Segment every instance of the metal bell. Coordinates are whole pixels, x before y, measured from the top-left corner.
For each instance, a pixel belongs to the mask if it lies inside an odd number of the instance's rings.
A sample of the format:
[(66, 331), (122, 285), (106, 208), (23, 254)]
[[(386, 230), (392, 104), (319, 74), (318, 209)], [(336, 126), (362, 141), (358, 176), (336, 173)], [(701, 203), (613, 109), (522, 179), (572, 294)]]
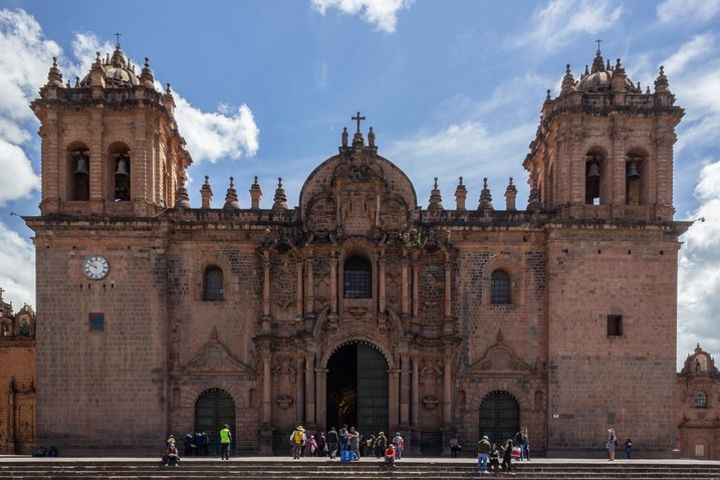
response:
[(592, 178), (599, 178), (600, 176), (600, 172), (598, 163), (596, 161), (592, 161), (589, 166), (588, 170), (587, 177)]
[(126, 177), (129, 176), (128, 163), (128, 161), (126, 157), (122, 156), (120, 156), (117, 162), (117, 166), (116, 171), (114, 174), (116, 176), (122, 176)]
[(85, 176), (89, 175), (88, 164), (88, 159), (84, 154), (80, 153), (76, 156), (78, 157), (76, 163), (76, 168), (73, 173), (74, 175), (79, 176)]
[(636, 180), (640, 178), (640, 175), (637, 169), (637, 166), (635, 161), (631, 161), (628, 163), (627, 172), (627, 176), (628, 180), (632, 181)]

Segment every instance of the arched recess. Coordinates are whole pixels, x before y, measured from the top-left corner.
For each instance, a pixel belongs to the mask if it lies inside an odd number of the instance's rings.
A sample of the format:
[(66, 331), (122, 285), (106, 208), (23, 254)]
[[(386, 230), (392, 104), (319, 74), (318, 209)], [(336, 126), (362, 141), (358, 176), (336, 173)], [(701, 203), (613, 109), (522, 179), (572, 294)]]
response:
[(221, 253), (212, 252), (205, 255), (197, 256), (193, 264), (194, 292), (193, 296), (196, 300), (203, 301), (205, 274), (208, 268), (215, 266), (221, 268), (223, 275), (223, 302), (235, 301), (240, 293), (237, 284), (231, 271), (231, 265)]
[(202, 297), (203, 301), (222, 301), (224, 293), (224, 272), (218, 265), (208, 265), (205, 269), (203, 275)]
[[(196, 432), (207, 432), (210, 443), (210, 453), (219, 454), (219, 432), (226, 423), (229, 426), (233, 439), (237, 439), (235, 434), (236, 418), (236, 408), (235, 401), (231, 395), (225, 390), (218, 388), (211, 388), (202, 392), (197, 398), (195, 402), (195, 416), (194, 427)], [(233, 448), (236, 442), (232, 442)]]
[(130, 148), (124, 142), (112, 142), (108, 148), (107, 175), (106, 180), (108, 188), (107, 197), (110, 201), (129, 201), (131, 197), (131, 155)]
[(69, 144), (66, 149), (66, 172), (67, 182), (66, 189), (67, 193), (66, 198), (71, 201), (88, 201), (90, 198), (90, 150), (84, 142), (76, 141)]
[[(338, 265), (338, 274), (341, 281), (338, 287), (338, 294), (340, 305), (340, 312), (342, 312), (346, 303), (355, 304), (358, 302), (367, 302), (368, 303), (376, 298), (377, 286), (377, 257), (374, 246), (365, 239), (360, 237), (351, 237), (343, 243), (340, 253)], [(345, 296), (345, 270), (346, 262), (352, 257), (361, 257), (368, 261), (371, 268), (370, 275), (370, 296), (363, 298), (349, 298)]]
[(654, 203), (650, 178), (652, 174), (652, 165), (646, 149), (638, 147), (633, 147), (627, 151), (625, 162), (625, 204), (630, 205), (650, 205)]
[(480, 404), (479, 413), (479, 437), (487, 435), (490, 439), (490, 441), (499, 445), (504, 444), (506, 440), (514, 438), (520, 427), (520, 405), (514, 395), (507, 391), (503, 390), (495, 390), (485, 395)]
[(611, 186), (611, 166), (608, 157), (607, 150), (599, 146), (593, 146), (586, 151), (583, 172), (583, 187), (585, 204), (590, 205), (603, 205), (611, 202), (610, 196)]

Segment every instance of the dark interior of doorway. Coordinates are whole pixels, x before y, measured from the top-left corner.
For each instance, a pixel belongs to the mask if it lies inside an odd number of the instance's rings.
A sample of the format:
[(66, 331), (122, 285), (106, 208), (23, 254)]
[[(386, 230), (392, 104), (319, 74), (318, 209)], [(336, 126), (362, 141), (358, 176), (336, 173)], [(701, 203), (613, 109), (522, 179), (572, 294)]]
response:
[(357, 411), (357, 390), (358, 366), (357, 343), (352, 343), (344, 346), (335, 352), (328, 362), (327, 395), (327, 428), (334, 426), (338, 428), (345, 424), (352, 426), (358, 424)]

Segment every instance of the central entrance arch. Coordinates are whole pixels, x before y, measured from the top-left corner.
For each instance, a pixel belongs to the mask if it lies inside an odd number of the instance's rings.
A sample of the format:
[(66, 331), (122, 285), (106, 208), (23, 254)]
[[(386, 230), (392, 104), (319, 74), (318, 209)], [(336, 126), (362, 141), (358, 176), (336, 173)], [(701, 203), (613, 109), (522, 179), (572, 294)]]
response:
[(208, 450), (210, 454), (220, 455), (219, 434), (224, 424), (228, 424), (233, 437), (233, 441), (230, 446), (234, 450), (236, 443), (235, 438), (235, 403), (231, 395), (223, 389), (213, 388), (204, 391), (198, 398), (195, 404), (195, 431), (208, 433), (209, 446)]
[(345, 423), (349, 426), (356, 426), (361, 433), (367, 435), (381, 431), (388, 432), (388, 364), (382, 353), (368, 344), (355, 342), (347, 344), (334, 351), (327, 363), (327, 390), (326, 394), (327, 408), (326, 414), (327, 428), (341, 426)]
[(507, 439), (515, 439), (515, 434), (519, 431), (520, 425), (520, 411), (518, 402), (513, 395), (505, 391), (493, 391), (485, 396), (482, 401), (479, 415), (480, 437), (487, 435), (491, 441), (499, 445), (504, 444)]

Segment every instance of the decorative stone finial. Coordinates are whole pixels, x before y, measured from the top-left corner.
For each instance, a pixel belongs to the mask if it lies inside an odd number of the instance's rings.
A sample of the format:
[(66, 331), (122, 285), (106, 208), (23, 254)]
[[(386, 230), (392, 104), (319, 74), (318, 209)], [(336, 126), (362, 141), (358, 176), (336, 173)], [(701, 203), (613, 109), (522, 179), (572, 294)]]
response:
[(218, 331), (216, 326), (213, 326), (213, 328), (211, 332), (211, 340), (216, 341), (218, 340)]
[(431, 192), (428, 207), (428, 211), (434, 212), (443, 210), (442, 200), (441, 193), (438, 187), (438, 179), (436, 176), (434, 179), (434, 186)]
[(545, 101), (547, 102), (552, 100), (551, 95), (551, 89), (547, 89), (546, 92), (546, 96)]
[(478, 210), (487, 211), (492, 211), (494, 208), (492, 202), (492, 198), (490, 190), (488, 187), (488, 182), (486, 176), (483, 180), (483, 188), (481, 192), (479, 201)]
[(282, 178), (278, 176), (278, 185), (275, 191), (274, 200), (272, 209), (276, 211), (283, 211), (288, 209), (287, 200), (285, 192), (282, 185)]
[(461, 211), (466, 210), (466, 204), (467, 190), (463, 182), (463, 177), (459, 177), (458, 182), (455, 193), (456, 205), (456, 210)]
[(154, 88), (154, 76), (149, 63), (149, 58), (145, 56), (143, 70), (142, 68), (140, 79), (141, 83), (146, 87), (150, 88)]
[(52, 86), (62, 88), (63, 84), (62, 83), (62, 74), (60, 70), (57, 65), (57, 57), (52, 57), (52, 65), (48, 73), (48, 79), (47, 86)]
[(202, 202), (202, 208), (207, 209), (211, 208), (213, 193), (209, 181), (209, 176), (205, 176), (205, 181), (200, 190)]
[(166, 94), (171, 94), (172, 92), (171, 85), (170, 83), (166, 83)]
[(517, 189), (513, 183), (513, 179), (511, 176), (509, 179), (509, 183), (504, 194), (506, 202), (506, 211), (516, 211), (516, 205)]
[(570, 64), (567, 64), (566, 67), (565, 74), (562, 81), (560, 96), (566, 94), (572, 91), (575, 84), (575, 80), (572, 73)]
[(260, 200), (262, 193), (260, 186), (258, 182), (258, 177), (254, 175), (254, 181), (249, 190), (251, 198), (251, 209), (258, 210), (260, 207)]
[(667, 77), (664, 72), (664, 67), (662, 64), (659, 68), (659, 73), (654, 83), (655, 87), (655, 93), (661, 93), (668, 92), (669, 88), (669, 83)]
[(179, 185), (177, 189), (175, 201), (175, 208), (181, 209), (190, 207), (189, 196), (183, 180)]
[(542, 210), (541, 199), (541, 195), (540, 191), (537, 187), (535, 182), (533, 182), (530, 191), (528, 203), (527, 210), (533, 212)]
[(227, 191), (225, 199), (224, 209), (239, 209), (239, 205), (237, 192), (234, 186), (234, 177), (229, 177), (230, 182)]

